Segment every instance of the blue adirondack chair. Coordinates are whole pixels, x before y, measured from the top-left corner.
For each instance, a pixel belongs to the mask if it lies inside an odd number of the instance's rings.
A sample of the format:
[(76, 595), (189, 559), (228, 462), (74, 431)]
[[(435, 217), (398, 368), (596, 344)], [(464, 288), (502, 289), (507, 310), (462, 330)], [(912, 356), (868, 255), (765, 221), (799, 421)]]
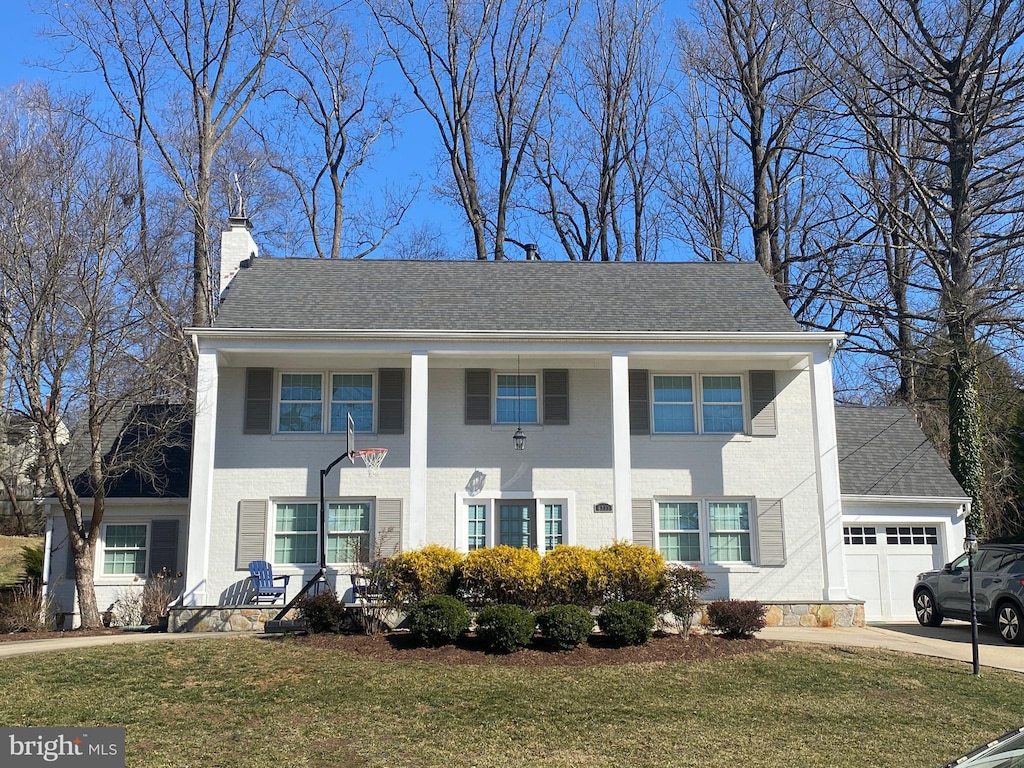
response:
[[(271, 564), (266, 561), (260, 560), (250, 562), (248, 567), (253, 584), (254, 594), (249, 602), (256, 603), (266, 602), (275, 603), (279, 597), (287, 604), (286, 590), (290, 577), (287, 575), (274, 577)], [(275, 586), (274, 581), (283, 581), (282, 586)]]

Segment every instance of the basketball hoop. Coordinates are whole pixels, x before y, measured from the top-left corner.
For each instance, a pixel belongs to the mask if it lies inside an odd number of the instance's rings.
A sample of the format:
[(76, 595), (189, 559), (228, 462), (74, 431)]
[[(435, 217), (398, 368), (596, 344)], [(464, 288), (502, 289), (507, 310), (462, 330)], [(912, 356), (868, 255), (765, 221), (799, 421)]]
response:
[(355, 451), (352, 454), (353, 458), (358, 458), (362, 460), (366, 467), (370, 477), (375, 477), (382, 463), (388, 452), (387, 448), (368, 448)]

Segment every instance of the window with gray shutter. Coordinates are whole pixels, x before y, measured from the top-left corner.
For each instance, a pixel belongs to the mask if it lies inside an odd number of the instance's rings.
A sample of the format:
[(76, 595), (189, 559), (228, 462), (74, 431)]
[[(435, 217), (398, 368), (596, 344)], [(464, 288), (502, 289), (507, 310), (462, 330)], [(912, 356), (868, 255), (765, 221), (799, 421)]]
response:
[(632, 499), (632, 521), (633, 543), (647, 547), (656, 548), (654, 532), (654, 503), (652, 499)]
[(171, 577), (175, 576), (178, 569), (178, 549), (179, 521), (175, 519), (164, 519), (162, 520), (153, 520), (151, 524), (150, 557), (149, 574), (159, 574), (164, 568)]
[(777, 436), (775, 371), (755, 371), (749, 371), (751, 399), (751, 436)]
[(239, 502), (237, 541), (235, 570), (248, 570), (248, 564), (254, 560), (266, 560), (266, 533), (269, 502), (265, 500), (243, 500)]
[(403, 499), (377, 499), (375, 509), (374, 536), (374, 556), (385, 557), (390, 557), (401, 551), (402, 517)]
[(244, 421), (243, 433), (248, 434), (270, 434), (272, 422), (273, 390), (273, 368), (246, 368), (246, 387)]
[(569, 424), (568, 370), (551, 370), (545, 369), (543, 373), (544, 399), (544, 424), (555, 425)]
[(650, 434), (649, 376), (649, 371), (640, 369), (631, 369), (628, 373), (629, 405), (630, 434)]
[(466, 390), (465, 395), (465, 424), (484, 424), (489, 425), (491, 421), (490, 389), (491, 383), (491, 373), (489, 369), (467, 369), (465, 373)]
[(762, 566), (775, 567), (785, 566), (786, 560), (783, 520), (783, 505), (781, 499), (760, 499), (756, 500), (757, 516), (758, 563)]
[(400, 368), (390, 369), (381, 368), (378, 373), (378, 434), (404, 434), (405, 386), (405, 370)]

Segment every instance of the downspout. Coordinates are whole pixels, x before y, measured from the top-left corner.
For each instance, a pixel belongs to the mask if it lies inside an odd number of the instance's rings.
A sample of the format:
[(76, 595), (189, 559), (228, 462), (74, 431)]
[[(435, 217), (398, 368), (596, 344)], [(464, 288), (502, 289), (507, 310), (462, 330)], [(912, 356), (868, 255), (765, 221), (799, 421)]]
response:
[[(49, 590), (51, 561), (51, 552), (53, 529), (53, 519), (50, 513), (50, 504), (46, 503), (44, 508), (44, 512), (46, 520), (44, 542), (44, 549), (42, 569), (41, 596), (40, 594), (40, 619), (41, 623), (45, 622), (47, 617), (45, 615)], [(63, 630), (63, 626), (59, 628)]]

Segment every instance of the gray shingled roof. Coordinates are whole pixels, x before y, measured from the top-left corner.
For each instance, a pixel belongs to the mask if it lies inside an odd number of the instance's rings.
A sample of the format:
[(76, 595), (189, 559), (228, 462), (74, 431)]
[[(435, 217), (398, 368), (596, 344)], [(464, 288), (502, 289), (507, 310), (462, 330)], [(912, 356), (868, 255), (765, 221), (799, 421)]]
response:
[(757, 263), (639, 263), (347, 260), (258, 258), (234, 277), (225, 294), (213, 327), (224, 329), (258, 328), (307, 330), (602, 331), (791, 332), (801, 330)]
[(949, 498), (966, 496), (942, 459), (920, 429), (913, 415), (904, 407), (877, 407), (837, 406), (835, 410), (839, 458), (840, 484), (842, 494)]

